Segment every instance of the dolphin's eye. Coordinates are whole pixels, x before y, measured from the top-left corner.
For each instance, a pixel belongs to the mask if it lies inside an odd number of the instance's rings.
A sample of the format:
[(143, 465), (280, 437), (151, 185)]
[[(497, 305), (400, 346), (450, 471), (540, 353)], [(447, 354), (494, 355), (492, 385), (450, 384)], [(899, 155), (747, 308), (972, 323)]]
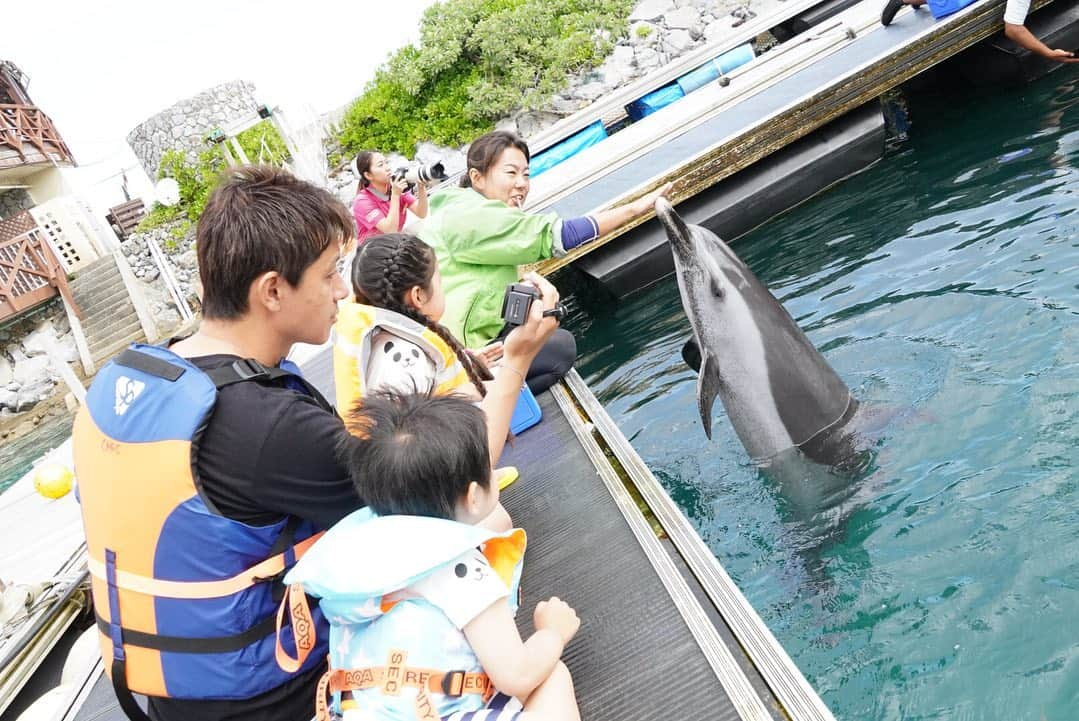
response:
[(711, 281), (710, 286), (711, 291), (714, 297), (721, 299), (724, 297), (724, 291), (720, 283), (718, 283), (716, 279), (713, 278)]

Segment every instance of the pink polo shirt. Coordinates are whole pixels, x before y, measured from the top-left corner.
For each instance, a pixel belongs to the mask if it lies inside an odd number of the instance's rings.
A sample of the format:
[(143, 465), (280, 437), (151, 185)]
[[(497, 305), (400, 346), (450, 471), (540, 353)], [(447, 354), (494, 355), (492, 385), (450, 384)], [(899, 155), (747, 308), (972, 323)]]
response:
[[(389, 196), (380, 194), (371, 187), (367, 187), (356, 196), (352, 205), (352, 211), (357, 226), (358, 236), (358, 244), (362, 244), (367, 238), (382, 233), (375, 225), (388, 216), (390, 204)], [(416, 202), (416, 197), (410, 192), (406, 191), (401, 195), (398, 228), (398, 233), (405, 224), (406, 216), (406, 209), (410, 207)]]

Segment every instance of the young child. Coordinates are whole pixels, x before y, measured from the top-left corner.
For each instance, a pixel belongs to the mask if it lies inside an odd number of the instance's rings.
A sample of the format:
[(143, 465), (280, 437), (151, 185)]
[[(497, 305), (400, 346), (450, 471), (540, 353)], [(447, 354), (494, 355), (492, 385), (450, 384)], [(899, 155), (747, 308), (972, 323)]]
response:
[(344, 719), (419, 719), (423, 721), (573, 721), (579, 719), (571, 676), (559, 657), (581, 623), (572, 608), (556, 597), (536, 605), (533, 635), (522, 641), (513, 619), (525, 545), (525, 531), (516, 529), (500, 534), (476, 526), (498, 503), (498, 486), (492, 483), (483, 413), (461, 398), (379, 392), (369, 396), (348, 421), (365, 436), (342, 439), (339, 456), (370, 506), (343, 519), (312, 547), (285, 579), (291, 594), (299, 588), (322, 599), (320, 605), (330, 622), (330, 667), (316, 703), (319, 718), (328, 718), (327, 691)]
[[(497, 465), (524, 379), (535, 356), (557, 328), (557, 320), (542, 317), (542, 309), (553, 308), (559, 299), (556, 289), (538, 274), (530, 274), (524, 279), (539, 288), (542, 302), (533, 304), (532, 315), (525, 324), (513, 330), (496, 350), (501, 355), (496, 377), (439, 322), (446, 307), (435, 252), (421, 240), (410, 234), (387, 234), (370, 238), (357, 252), (352, 268), (353, 302), (341, 303), (334, 333), (334, 367), (338, 409), (343, 413), (357, 406), (372, 389), (391, 388), (406, 393), (430, 391), (441, 395), (456, 393), (479, 401), (487, 419), (491, 466)], [(508, 530), (513, 523), (500, 505), (487, 524), (497, 530)], [(504, 487), (518, 476), (514, 468), (497, 469), (499, 486)]]
[(431, 388), (440, 394), (458, 392), (479, 400), (487, 394), (483, 382), (493, 379), (485, 363), (466, 350), (439, 321), (446, 308), (434, 251), (416, 236), (394, 233), (374, 236), (358, 249), (353, 262), (351, 276), (355, 302), (342, 304), (335, 332), (335, 367), (338, 409), (350, 409), (367, 391), (388, 387), (404, 392), (424, 392)]

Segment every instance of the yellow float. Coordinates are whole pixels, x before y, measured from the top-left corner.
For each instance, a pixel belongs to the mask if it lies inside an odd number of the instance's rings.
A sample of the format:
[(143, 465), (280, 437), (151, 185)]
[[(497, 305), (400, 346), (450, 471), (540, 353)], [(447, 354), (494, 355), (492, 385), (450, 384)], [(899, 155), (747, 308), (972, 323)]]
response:
[(52, 499), (57, 499), (67, 494), (71, 489), (74, 477), (72, 471), (67, 467), (58, 463), (47, 463), (41, 465), (34, 473), (34, 485), (37, 492), (44, 497)]

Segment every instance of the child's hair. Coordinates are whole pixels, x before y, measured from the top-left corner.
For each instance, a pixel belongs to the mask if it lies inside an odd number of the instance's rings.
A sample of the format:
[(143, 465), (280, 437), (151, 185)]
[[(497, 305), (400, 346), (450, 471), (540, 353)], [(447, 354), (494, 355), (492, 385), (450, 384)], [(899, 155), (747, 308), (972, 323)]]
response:
[(429, 290), (438, 262), (432, 248), (414, 235), (402, 233), (392, 233), (372, 237), (361, 246), (353, 262), (351, 278), (354, 293), (359, 302), (393, 311), (408, 317), (432, 330), (452, 349), (482, 398), (486, 393), (483, 381), (492, 379), (490, 372), (475, 360), (449, 330), (403, 301), (406, 293), (416, 286)]
[(355, 160), (356, 170), (358, 175), (359, 185), (358, 191), (364, 189), (370, 185), (370, 180), (366, 178), (365, 173), (370, 170), (370, 167), (374, 158), (375, 152), (366, 150), (358, 153)]
[(391, 390), (378, 390), (357, 402), (347, 420), (351, 434), (343, 434), (338, 446), (338, 460), (347, 469), (360, 496), (378, 515), (402, 514), (454, 519), (456, 504), (466, 495), (470, 482), (476, 482), (486, 489), (490, 486), (491, 472), (485, 415), (482, 410), (467, 400), (455, 395), (405, 394)]

